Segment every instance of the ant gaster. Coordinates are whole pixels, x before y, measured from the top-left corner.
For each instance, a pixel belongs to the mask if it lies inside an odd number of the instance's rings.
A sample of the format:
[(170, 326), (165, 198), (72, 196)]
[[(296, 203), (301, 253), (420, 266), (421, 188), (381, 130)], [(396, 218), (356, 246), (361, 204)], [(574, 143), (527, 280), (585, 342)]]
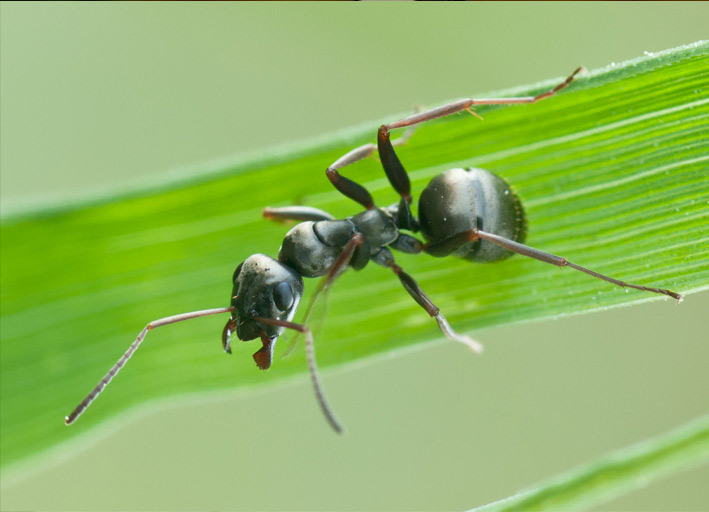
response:
[[(275, 342), (287, 328), (304, 334), (309, 371), (319, 404), (332, 427), (338, 432), (343, 431), (324, 396), (317, 369), (312, 334), (306, 325), (292, 322), (304, 290), (303, 277), (324, 277), (315, 295), (331, 284), (348, 266), (360, 271), (371, 261), (389, 268), (395, 273), (408, 293), (437, 323), (444, 336), (465, 344), (478, 353), (482, 347), (467, 336), (454, 331), (438, 308), (413, 278), (395, 262), (391, 249), (414, 254), (423, 252), (438, 257), (452, 255), (476, 262), (499, 261), (516, 253), (561, 267), (569, 267), (620, 286), (667, 295), (681, 302), (682, 296), (672, 291), (623, 282), (577, 265), (563, 258), (524, 245), (526, 223), (522, 205), (510, 186), (499, 177), (483, 169), (451, 169), (433, 178), (420, 195), (417, 218), (413, 215), (410, 206), (412, 199), (409, 178), (393, 148), (406, 140), (408, 133), (392, 143), (389, 131), (428, 121), (463, 111), (476, 115), (472, 110), (473, 105), (503, 105), (533, 103), (553, 95), (570, 84), (582, 68), (578, 68), (564, 81), (552, 89), (537, 96), (523, 97), (461, 100), (379, 127), (377, 146), (368, 143), (342, 156), (327, 169), (326, 175), (337, 190), (364, 207), (366, 211), (338, 221), (325, 211), (309, 207), (265, 208), (264, 215), (267, 219), (303, 221), (286, 233), (277, 260), (262, 254), (254, 254), (237, 266), (232, 279), (233, 288), (229, 307), (198, 311), (168, 317), (151, 322), (143, 329), (127, 351), (88, 395), (65, 420), (66, 424), (73, 423), (109, 383), (140, 345), (148, 331), (161, 326), (199, 317), (223, 313), (231, 313), (222, 335), (223, 349), (230, 354), (230, 340), (234, 331), (242, 341), (260, 338), (262, 346), (253, 356), (259, 368), (265, 370), (271, 366)], [(399, 203), (386, 208), (377, 208), (369, 192), (363, 186), (339, 174), (340, 169), (372, 155), (376, 149), (389, 182), (401, 197)], [(401, 231), (422, 234), (427, 243)]]

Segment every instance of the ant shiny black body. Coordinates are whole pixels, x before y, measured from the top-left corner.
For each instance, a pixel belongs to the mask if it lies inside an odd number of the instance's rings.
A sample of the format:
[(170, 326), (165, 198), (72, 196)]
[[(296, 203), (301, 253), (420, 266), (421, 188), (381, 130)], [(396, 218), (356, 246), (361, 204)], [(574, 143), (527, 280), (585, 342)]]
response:
[[(405, 141), (408, 134), (392, 143), (389, 130), (407, 127), (466, 110), (473, 115), (472, 105), (499, 105), (533, 103), (553, 95), (568, 85), (583, 68), (578, 68), (566, 80), (547, 92), (533, 97), (470, 99), (461, 100), (379, 127), (377, 145), (367, 144), (351, 151), (340, 158), (327, 169), (326, 175), (336, 189), (365, 208), (364, 212), (339, 221), (324, 211), (307, 207), (265, 208), (264, 215), (268, 219), (301, 221), (286, 234), (276, 260), (263, 254), (254, 254), (237, 266), (232, 280), (233, 286), (230, 307), (185, 313), (153, 321), (144, 328), (127, 351), (88, 395), (65, 420), (68, 425), (77, 419), (125, 364), (143, 340), (148, 331), (160, 326), (214, 314), (231, 313), (222, 335), (223, 349), (230, 354), (231, 335), (235, 332), (242, 341), (260, 338), (262, 346), (253, 356), (259, 368), (265, 370), (271, 366), (275, 343), (286, 328), (304, 333), (309, 368), (318, 401), (331, 426), (338, 432), (342, 430), (324, 396), (317, 369), (312, 334), (306, 325), (292, 322), (304, 290), (303, 277), (324, 277), (317, 291), (321, 291), (349, 267), (360, 270), (371, 261), (391, 269), (411, 296), (437, 323), (444, 335), (479, 352), (482, 346), (467, 336), (454, 331), (438, 308), (412, 277), (396, 263), (391, 249), (415, 254), (423, 252), (436, 257), (452, 255), (476, 262), (496, 262), (517, 253), (560, 267), (567, 266), (617, 285), (667, 295), (681, 301), (681, 295), (672, 291), (627, 283), (579, 266), (563, 258), (523, 245), (526, 232), (526, 224), (522, 205), (509, 185), (500, 177), (481, 169), (451, 169), (433, 178), (421, 194), (418, 205), (418, 219), (413, 215), (410, 206), (412, 199), (409, 178), (393, 147)], [(369, 192), (362, 186), (340, 174), (339, 170), (373, 154), (376, 148), (389, 181), (401, 198), (397, 204), (384, 208), (377, 208)], [(403, 231), (422, 234), (426, 243)]]

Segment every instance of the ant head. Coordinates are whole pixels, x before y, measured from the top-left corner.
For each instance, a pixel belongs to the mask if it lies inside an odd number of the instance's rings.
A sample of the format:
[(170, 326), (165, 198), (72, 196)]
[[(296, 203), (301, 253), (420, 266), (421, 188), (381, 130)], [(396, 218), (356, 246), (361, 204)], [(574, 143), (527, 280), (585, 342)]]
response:
[(262, 254), (256, 254), (248, 258), (236, 268), (234, 273), (231, 305), (234, 309), (231, 318), (224, 329), (223, 338), (224, 349), (230, 353), (229, 339), (234, 328), (239, 339), (246, 341), (261, 337), (264, 347), (253, 356), (259, 367), (264, 370), (270, 367), (273, 348), (277, 339), (286, 328), (255, 321), (255, 317), (285, 321), (289, 321), (293, 318), (303, 293), (303, 280), (296, 271), (274, 259)]

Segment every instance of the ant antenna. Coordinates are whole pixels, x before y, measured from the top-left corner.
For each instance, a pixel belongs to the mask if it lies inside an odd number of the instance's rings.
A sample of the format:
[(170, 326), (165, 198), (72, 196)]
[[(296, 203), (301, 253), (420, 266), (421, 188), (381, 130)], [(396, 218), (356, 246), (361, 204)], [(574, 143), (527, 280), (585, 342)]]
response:
[(314, 342), (310, 329), (304, 325), (282, 320), (253, 316), (252, 319), (261, 323), (293, 329), (305, 335), (306, 350), (309, 369), (311, 378), (317, 399), (322, 410), (331, 426), (336, 432), (340, 434), (344, 433), (344, 429), (338, 421), (335, 416), (325, 397), (320, 379), (315, 356)]
[(220, 308), (196, 311), (175, 315), (152, 321), (146, 325), (129, 348), (124, 354), (114, 365), (95, 387), (65, 419), (65, 425), (71, 425), (89, 406), (118, 373), (123, 367), (140, 345), (145, 337), (148, 331), (158, 327), (183, 321), (206, 316), (224, 313), (229, 313), (233, 311), (235, 307), (228, 307), (224, 308)]

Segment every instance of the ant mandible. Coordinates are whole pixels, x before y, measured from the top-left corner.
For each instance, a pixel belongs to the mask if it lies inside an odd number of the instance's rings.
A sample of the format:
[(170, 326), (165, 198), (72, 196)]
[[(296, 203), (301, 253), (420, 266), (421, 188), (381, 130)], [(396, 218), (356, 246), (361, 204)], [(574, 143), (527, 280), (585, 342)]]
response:
[[(260, 338), (263, 346), (252, 356), (259, 368), (266, 371), (271, 366), (275, 342), (287, 328), (304, 334), (309, 371), (318, 402), (332, 428), (339, 433), (343, 431), (325, 398), (317, 367), (312, 334), (306, 325), (292, 322), (304, 290), (303, 277), (323, 277), (316, 294), (326, 288), (347, 268), (363, 269), (370, 260), (392, 270), (410, 295), (437, 323), (446, 338), (464, 343), (474, 351), (480, 352), (483, 348), (468, 336), (457, 333), (415, 280), (397, 264), (390, 249), (415, 254), (423, 252), (436, 257), (452, 255), (476, 262), (499, 261), (516, 253), (561, 267), (569, 267), (617, 285), (666, 295), (681, 301), (683, 297), (676, 292), (623, 282), (577, 265), (564, 258), (524, 245), (526, 223), (522, 205), (510, 187), (504, 180), (488, 171), (480, 169), (451, 169), (433, 178), (420, 195), (417, 219), (409, 208), (412, 200), (409, 178), (393, 147), (407, 139), (407, 134), (392, 143), (390, 130), (407, 127), (463, 111), (476, 115), (472, 110), (473, 105), (502, 105), (534, 103), (551, 96), (569, 85), (583, 68), (579, 67), (564, 81), (552, 89), (536, 96), (507, 98), (465, 99), (407, 117), (379, 128), (377, 146), (370, 143), (354, 149), (337, 160), (326, 171), (327, 177), (337, 190), (366, 209), (362, 213), (340, 220), (319, 209), (301, 206), (264, 209), (264, 216), (271, 220), (302, 220), (285, 235), (277, 260), (262, 254), (254, 254), (237, 266), (232, 279), (233, 287), (230, 306), (181, 314), (152, 321), (142, 330), (127, 351), (65, 420), (67, 426), (76, 420), (111, 381), (141, 344), (148, 331), (158, 327), (204, 316), (225, 313), (232, 314), (222, 333), (223, 349), (231, 354), (230, 340), (234, 330), (240, 340), (246, 341)], [(395, 205), (379, 209), (366, 188), (340, 174), (338, 170), (372, 155), (376, 149), (389, 182), (402, 199)], [(401, 230), (423, 234), (426, 244)]]

